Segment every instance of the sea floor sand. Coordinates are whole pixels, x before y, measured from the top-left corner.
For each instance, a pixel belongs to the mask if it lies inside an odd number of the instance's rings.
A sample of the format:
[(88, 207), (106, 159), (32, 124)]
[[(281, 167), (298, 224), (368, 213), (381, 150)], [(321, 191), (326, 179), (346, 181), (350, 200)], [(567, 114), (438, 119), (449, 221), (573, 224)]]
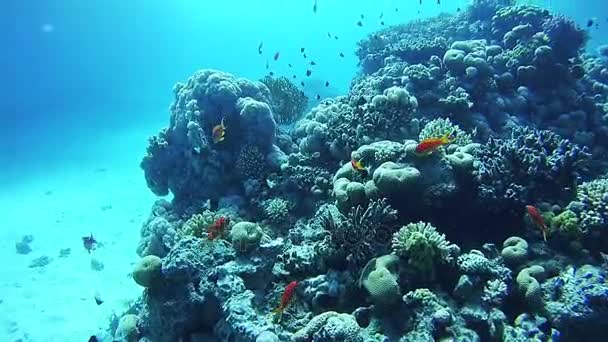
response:
[[(2, 226), (0, 230), (0, 258), (4, 261), (0, 271), (0, 341), (87, 341), (90, 336), (108, 326), (108, 320), (112, 313), (120, 314), (141, 291), (129, 275), (137, 256), (135, 252), (141, 224), (146, 217), (155, 198), (146, 187), (142, 172), (138, 165), (145, 148), (147, 135), (155, 130), (141, 130), (96, 139), (95, 145), (87, 144), (86, 150), (75, 153), (75, 157), (56, 162), (30, 177), (12, 182), (0, 191), (0, 207), (2, 211)], [(90, 254), (84, 249), (81, 238), (92, 233), (101, 242), (99, 248)], [(16, 253), (15, 243), (28, 234), (32, 235), (31, 252), (25, 255)], [(44, 256), (50, 257), (50, 263), (42, 267), (29, 267), (34, 260)], [(103, 264), (103, 269), (94, 270), (92, 266), (93, 258)], [(97, 306), (94, 297), (96, 290), (105, 302)], [(69, 256), (60, 257), (60, 250), (70, 248)]]

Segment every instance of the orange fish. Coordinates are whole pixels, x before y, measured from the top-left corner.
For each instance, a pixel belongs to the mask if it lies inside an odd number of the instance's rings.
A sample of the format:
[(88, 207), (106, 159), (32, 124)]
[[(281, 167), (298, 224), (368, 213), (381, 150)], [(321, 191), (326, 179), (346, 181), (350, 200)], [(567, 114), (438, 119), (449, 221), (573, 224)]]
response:
[(212, 134), (212, 138), (214, 143), (222, 142), (225, 138), (225, 132), (226, 128), (224, 124), (224, 118), (222, 118), (221, 123), (213, 127)]
[(207, 231), (207, 235), (209, 240), (213, 240), (221, 235), (230, 222), (230, 219), (225, 217), (220, 217), (212, 224), (208, 227)]
[(548, 229), (543, 217), (537, 208), (531, 205), (526, 205), (527, 212), (530, 217), (532, 221), (541, 231), (543, 235), (544, 241), (547, 242), (547, 238), (546, 236)]
[(295, 291), (298, 285), (298, 281), (292, 281), (286, 286), (280, 302), (278, 306), (273, 311), (273, 313), (275, 313), (279, 314), (279, 322), (281, 318), (283, 313), (286, 309), (295, 293)]
[(454, 141), (455, 137), (452, 136), (452, 133), (447, 133), (440, 137), (427, 138), (422, 140), (415, 148), (415, 152), (419, 154), (430, 154), (436, 150), (440, 147), (448, 144)]
[(367, 171), (367, 169), (366, 169), (361, 161), (356, 161), (355, 159), (351, 159), (351, 165), (354, 170), (361, 172)]

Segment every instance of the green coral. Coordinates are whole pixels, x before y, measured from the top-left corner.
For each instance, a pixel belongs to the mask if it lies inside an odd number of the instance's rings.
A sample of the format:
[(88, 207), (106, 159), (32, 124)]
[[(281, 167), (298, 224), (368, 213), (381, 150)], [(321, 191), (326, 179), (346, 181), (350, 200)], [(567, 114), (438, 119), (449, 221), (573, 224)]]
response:
[(237, 157), (235, 165), (235, 169), (238, 175), (243, 179), (259, 179), (264, 175), (266, 163), (265, 162), (265, 157), (258, 147), (254, 145), (246, 145), (241, 148)]
[(437, 118), (429, 122), (424, 126), (419, 135), (419, 140), (421, 141), (428, 138), (435, 138), (444, 136), (445, 134), (449, 134), (454, 137), (454, 141), (452, 143), (460, 146), (464, 146), (468, 144), (472, 143), (471, 135), (462, 130), (458, 125), (452, 123), (449, 118)]
[(552, 218), (550, 226), (551, 226), (552, 232), (555, 232), (563, 234), (571, 238), (577, 238), (581, 236), (582, 232), (579, 226), (579, 220), (575, 212), (571, 210), (566, 210), (558, 215)]
[(209, 226), (216, 222), (221, 216), (215, 212), (206, 209), (203, 213), (196, 214), (189, 218), (181, 227), (177, 229), (177, 235), (180, 239), (186, 236), (193, 236), (198, 238), (202, 238), (206, 236), (207, 232)]
[(270, 91), (272, 100), (271, 107), (276, 121), (281, 124), (288, 124), (300, 118), (304, 112), (308, 104), (308, 98), (301, 90), (286, 77), (283, 76), (276, 78), (270, 76), (266, 76), (260, 81), (267, 86)]
[(501, 252), (501, 255), (507, 264), (514, 265), (520, 264), (526, 261), (528, 254), (528, 245), (527, 241), (522, 238), (515, 236), (510, 237), (503, 242), (503, 248)]
[(251, 222), (243, 221), (234, 225), (230, 232), (230, 236), (233, 246), (237, 252), (246, 252), (259, 245), (260, 242), (263, 235), (263, 230), (256, 224)]
[(262, 208), (266, 216), (272, 223), (276, 223), (278, 224), (284, 222), (288, 218), (290, 210), (292, 209), (293, 205), (290, 201), (282, 198), (272, 198), (262, 202)]
[(378, 258), (371, 259), (363, 270), (359, 282), (366, 289), (370, 296), (373, 303), (380, 308), (388, 308), (398, 303), (401, 295), (398, 279), (397, 267), (399, 259), (396, 255), (385, 255)]
[(519, 289), (529, 306), (534, 309), (539, 309), (543, 303), (541, 282), (546, 279), (545, 269), (539, 265), (533, 265), (523, 269), (518, 274), (516, 280)]
[(434, 264), (450, 262), (454, 259), (455, 245), (451, 245), (445, 238), (445, 234), (440, 234), (431, 224), (422, 222), (411, 223), (403, 227), (393, 235), (392, 244), (393, 253), (405, 259), (413, 267), (418, 271), (422, 273), (434, 272)]

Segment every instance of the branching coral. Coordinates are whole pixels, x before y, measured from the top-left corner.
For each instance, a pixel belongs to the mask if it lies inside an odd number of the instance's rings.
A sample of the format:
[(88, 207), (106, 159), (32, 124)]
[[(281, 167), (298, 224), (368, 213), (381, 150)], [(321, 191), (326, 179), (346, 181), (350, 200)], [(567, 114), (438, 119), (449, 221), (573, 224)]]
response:
[(471, 136), (467, 133), (462, 130), (459, 126), (452, 123), (449, 118), (437, 118), (429, 122), (424, 126), (419, 135), (419, 141), (429, 138), (434, 138), (441, 137), (448, 134), (454, 137), (453, 143), (460, 146), (464, 146), (472, 142)]
[(347, 215), (333, 213), (339, 217), (327, 216), (325, 222), (326, 229), (330, 232), (327, 243), (328, 253), (344, 255), (347, 265), (350, 268), (357, 271), (361, 268), (372, 258), (386, 251), (390, 242), (390, 238), (396, 226), (397, 211), (391, 208), (385, 199), (372, 201), (365, 207), (361, 206), (354, 207)]
[(476, 175), (480, 190), (480, 196), (485, 199), (504, 200), (514, 203), (534, 203), (542, 197), (546, 200), (553, 200), (557, 201), (566, 199), (573, 193), (585, 163), (589, 156), (585, 148), (581, 148), (551, 131), (541, 131), (523, 127), (514, 127), (511, 139), (497, 139), (491, 138), (483, 148), (478, 149), (477, 155), (478, 161)]
[(570, 221), (574, 218), (572, 214), (576, 214), (576, 221), (579, 223), (578, 228), (584, 232), (588, 232), (593, 231), (605, 226), (608, 222), (608, 179), (602, 178), (583, 183), (578, 187), (577, 192), (576, 199), (568, 205)]
[(270, 76), (266, 76), (260, 81), (267, 86), (270, 91), (272, 101), (271, 106), (276, 121), (281, 124), (288, 124), (300, 118), (304, 112), (308, 103), (308, 99), (302, 91), (286, 77), (282, 76), (275, 78)]
[(238, 155), (235, 165), (235, 169), (238, 175), (243, 179), (258, 179), (263, 178), (266, 168), (265, 156), (256, 145), (244, 145)]
[(422, 222), (411, 223), (403, 227), (393, 235), (392, 242), (392, 247), (393, 253), (405, 259), (411, 266), (416, 268), (420, 272), (434, 272), (434, 265), (452, 262), (458, 253), (458, 247), (449, 243), (445, 238), (445, 235), (437, 232), (435, 227), (428, 223)]
[(199, 238), (206, 237), (207, 230), (214, 222), (222, 216), (217, 213), (206, 209), (203, 213), (193, 215), (179, 228), (177, 230), (177, 236), (180, 238), (187, 236), (193, 236)]

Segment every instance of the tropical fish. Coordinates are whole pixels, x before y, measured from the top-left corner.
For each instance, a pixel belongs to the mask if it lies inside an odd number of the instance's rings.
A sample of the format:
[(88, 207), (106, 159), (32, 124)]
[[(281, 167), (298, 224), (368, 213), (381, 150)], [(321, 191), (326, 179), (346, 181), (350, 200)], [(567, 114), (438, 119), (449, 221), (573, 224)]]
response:
[(218, 237), (222, 235), (223, 232), (228, 225), (230, 221), (230, 219), (222, 216), (217, 219), (214, 223), (208, 226), (207, 231), (207, 235), (209, 240), (213, 240)]
[(332, 38), (332, 36), (330, 32), (327, 33), (327, 34), (329, 38)]
[(316, 13), (318, 8), (317, 4), (317, 0), (314, 1), (313, 9), (313, 13), (317, 14)]
[(317, 94), (316, 97), (317, 100), (321, 100), (319, 99), (321, 98), (319, 94)]
[(82, 239), (84, 248), (85, 248), (90, 255), (91, 251), (95, 250), (97, 246), (97, 241), (94, 237), (92, 233), (91, 232), (90, 236), (86, 236), (81, 238)]
[(304, 83), (305, 82), (301, 81), (301, 86), (304, 87)]
[(280, 56), (280, 52), (277, 51), (274, 55), (273, 59), (275, 60), (273, 61), (277, 61), (278, 60)]
[(344, 55), (341, 51), (339, 55), (340, 57), (344, 57)]
[(362, 27), (363, 25), (362, 21), (358, 21), (357, 24), (357, 26)]
[(88, 342), (97, 342), (100, 340), (94, 335), (92, 335), (88, 340)]
[(263, 42), (264, 41), (260, 42), (259, 46), (258, 47), (258, 53), (261, 54), (262, 54)]
[(535, 207), (531, 205), (526, 205), (526, 210), (532, 221), (541, 231), (543, 235), (544, 241), (547, 242), (547, 238), (546, 236), (548, 229), (543, 217), (542, 216), (539, 210)]
[(313, 61), (311, 61), (310, 64), (311, 65), (313, 66), (317, 64)]
[(448, 144), (453, 142), (454, 138), (451, 133), (447, 133), (440, 137), (433, 137), (424, 139), (420, 142), (418, 144), (415, 149), (415, 152), (419, 154), (430, 154), (436, 150), (440, 147)]
[(273, 313), (275, 313), (279, 315), (278, 321), (279, 320), (280, 321), (283, 313), (286, 309), (291, 301), (295, 293), (295, 291), (298, 285), (298, 281), (292, 281), (286, 286), (283, 294), (280, 301), (279, 305), (273, 311)]
[(587, 22), (587, 26), (588, 28), (593, 26), (594, 22), (594, 21), (593, 19), (589, 19)]
[(104, 301), (101, 296), (101, 295), (98, 290), (95, 290), (94, 293), (94, 299), (97, 305), (100, 305), (104, 303)]
[(293, 78), (293, 79), (297, 79), (295, 78), (297, 77), (294, 73)]
[(303, 56), (306, 60), (307, 57), (306, 52), (305, 54), (304, 52)]
[(385, 25), (384, 21), (381, 21), (380, 23), (383, 27)]
[(270, 77), (271, 76), (274, 76), (274, 72), (270, 71), (272, 72), (269, 72)]
[(310, 76), (312, 72), (312, 70), (307, 70), (306, 72), (306, 76)]
[(266, 61), (266, 65), (265, 66), (267, 71), (269, 68), (269, 63), (267, 59)]
[(379, 17), (381, 20), (383, 17), (383, 13), (382, 11)]
[(302, 54), (303, 52), (304, 54), (305, 49), (303, 46), (300, 50)]
[(293, 66), (289, 63), (288, 62), (288, 67), (292, 68), (291, 67)]
[(212, 138), (214, 143), (218, 143), (224, 140), (225, 138), (225, 132), (226, 128), (224, 124), (224, 118), (222, 118), (221, 123), (213, 127), (212, 132)]
[(359, 160), (351, 159), (351, 165), (354, 170), (361, 172), (366, 172), (367, 170), (364, 166), (361, 160)]
[(325, 83), (325, 87), (328, 87), (330, 85), (329, 81), (326, 81)]

